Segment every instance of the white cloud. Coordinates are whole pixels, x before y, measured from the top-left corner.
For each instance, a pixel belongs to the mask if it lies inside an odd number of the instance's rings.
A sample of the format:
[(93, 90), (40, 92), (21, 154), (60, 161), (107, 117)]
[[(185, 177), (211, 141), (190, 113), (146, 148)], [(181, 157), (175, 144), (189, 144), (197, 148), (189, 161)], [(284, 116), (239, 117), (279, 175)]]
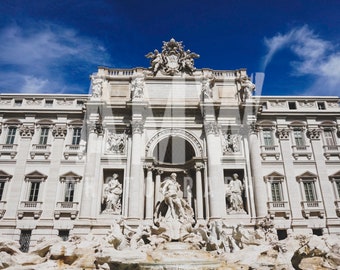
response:
[(332, 44), (330, 41), (324, 40), (314, 33), (314, 31), (307, 26), (303, 26), (301, 27), (295, 28), (285, 34), (278, 34), (271, 38), (266, 38), (265, 41), (268, 51), (264, 58), (263, 65), (263, 70), (265, 70), (275, 55), (279, 50), (288, 49), (297, 56), (298, 60), (291, 62), (292, 70), (292, 74), (296, 76), (312, 75), (315, 79), (315, 83), (309, 90), (308, 88), (304, 94), (323, 95), (339, 95), (340, 79), (340, 54)]
[(70, 83), (68, 78), (69, 74), (73, 70), (83, 69), (87, 68), (84, 72), (92, 72), (87, 67), (108, 64), (109, 57), (103, 45), (99, 44), (93, 39), (81, 36), (74, 30), (51, 24), (45, 23), (36, 24), (32, 23), (24, 28), (17, 25), (8, 26), (0, 31), (0, 59), (1, 77), (4, 78), (0, 83), (0, 92), (48, 92), (59, 93), (67, 91), (86, 92), (88, 88), (81, 89), (81, 84)]

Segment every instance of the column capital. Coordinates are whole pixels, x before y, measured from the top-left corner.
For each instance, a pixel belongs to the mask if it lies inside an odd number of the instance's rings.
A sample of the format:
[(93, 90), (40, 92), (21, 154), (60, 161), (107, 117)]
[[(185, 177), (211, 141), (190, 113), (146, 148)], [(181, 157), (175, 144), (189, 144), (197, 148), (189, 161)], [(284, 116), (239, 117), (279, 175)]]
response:
[(195, 164), (194, 167), (196, 171), (199, 171), (204, 168), (204, 164), (199, 162)]
[(154, 168), (153, 164), (149, 163), (145, 163), (143, 167), (149, 171), (152, 171)]
[(143, 133), (144, 125), (144, 121), (140, 120), (135, 120), (131, 121), (132, 132), (133, 134), (137, 133), (141, 134)]
[(204, 121), (204, 125), (206, 134), (210, 134), (217, 135), (218, 133), (218, 126), (216, 122), (217, 121)]
[(164, 171), (160, 169), (156, 169), (157, 175), (160, 175), (164, 173)]

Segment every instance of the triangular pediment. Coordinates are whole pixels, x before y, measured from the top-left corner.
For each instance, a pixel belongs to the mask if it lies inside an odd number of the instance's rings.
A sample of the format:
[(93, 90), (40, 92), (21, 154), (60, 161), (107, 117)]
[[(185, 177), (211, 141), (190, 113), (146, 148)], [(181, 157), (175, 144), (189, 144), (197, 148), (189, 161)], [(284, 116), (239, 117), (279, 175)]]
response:
[(329, 176), (330, 179), (340, 179), (340, 171), (337, 172)]
[(10, 180), (13, 176), (7, 173), (2, 170), (0, 170), (0, 180)]
[(78, 180), (78, 181), (82, 179), (82, 176), (79, 175), (71, 171), (68, 172), (60, 176), (60, 180), (62, 181), (71, 180)]
[(25, 175), (25, 179), (32, 180), (30, 179), (45, 180), (47, 177), (47, 175), (43, 174), (36, 170), (30, 173)]
[(306, 172), (296, 177), (299, 178), (315, 178), (319, 177), (317, 175), (310, 172), (311, 171), (306, 171)]
[(264, 180), (266, 181), (277, 180), (282, 180), (284, 179), (284, 175), (281, 174), (275, 171), (266, 176), (264, 176)]
[(265, 177), (269, 178), (272, 177), (278, 178), (279, 177), (283, 177), (285, 176), (281, 174), (275, 171)]

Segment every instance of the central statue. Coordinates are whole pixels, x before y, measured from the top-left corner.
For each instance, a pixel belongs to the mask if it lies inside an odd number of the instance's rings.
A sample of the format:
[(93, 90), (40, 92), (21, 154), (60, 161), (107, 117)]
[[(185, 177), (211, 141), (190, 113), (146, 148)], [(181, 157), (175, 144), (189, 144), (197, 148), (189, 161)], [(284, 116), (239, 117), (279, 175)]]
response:
[(155, 225), (165, 232), (162, 233), (162, 235), (169, 240), (178, 240), (184, 237), (189, 234), (193, 224), (195, 223), (193, 210), (187, 201), (180, 197), (180, 184), (176, 181), (177, 176), (176, 173), (172, 173), (169, 178), (167, 176), (161, 184), (160, 191), (164, 195), (164, 200), (157, 204), (155, 213), (154, 218)]

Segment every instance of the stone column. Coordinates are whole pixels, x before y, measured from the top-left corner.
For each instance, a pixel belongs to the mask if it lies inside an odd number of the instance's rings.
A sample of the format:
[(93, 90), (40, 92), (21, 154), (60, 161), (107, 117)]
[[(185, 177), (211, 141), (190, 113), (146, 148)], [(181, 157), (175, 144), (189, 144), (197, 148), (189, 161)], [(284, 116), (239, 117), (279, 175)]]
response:
[(199, 163), (198, 162), (195, 166), (196, 172), (196, 191), (197, 209), (197, 219), (203, 219), (203, 212), (204, 214), (203, 205), (203, 198), (202, 179), (202, 175), (201, 171), (203, 168), (203, 164)]
[(151, 219), (153, 218), (154, 200), (154, 188), (153, 177), (152, 179), (153, 174), (152, 169), (153, 171), (153, 167), (152, 165), (149, 165), (145, 166), (147, 170), (146, 185), (146, 209), (145, 218), (147, 219)]
[(267, 196), (265, 196), (266, 192), (266, 185), (263, 179), (263, 176), (261, 171), (262, 165), (261, 163), (260, 148), (258, 136), (258, 131), (256, 126), (252, 125), (250, 128), (249, 140), (250, 144), (250, 159), (252, 171), (253, 180), (256, 215), (257, 218), (261, 218), (267, 215)]
[(325, 161), (323, 145), (320, 137), (321, 135), (321, 130), (315, 126), (315, 128), (310, 127), (307, 133), (310, 139), (314, 158), (318, 177), (318, 179), (315, 184), (319, 185), (321, 193), (321, 198), (318, 198), (318, 200), (322, 200), (323, 202), (328, 224), (336, 224), (337, 217), (336, 212), (334, 208), (334, 197), (329, 195), (334, 193), (332, 184), (327, 173), (327, 167)]
[(221, 153), (221, 144), (218, 135), (219, 135), (217, 125), (215, 121), (205, 121), (204, 125), (207, 142), (208, 162), (208, 177), (210, 200), (210, 218), (214, 219), (226, 217), (226, 208), (224, 194), (224, 182), (222, 174), (222, 170), (220, 161)]
[(301, 195), (299, 183), (296, 181), (296, 177), (293, 163), (291, 145), (289, 140), (290, 134), (290, 130), (285, 127), (281, 128), (279, 127), (277, 131), (280, 143), (283, 163), (285, 174), (285, 181), (286, 187), (288, 191), (290, 209), (292, 214), (292, 226), (301, 226), (301, 222), (303, 218), (301, 211)]
[(143, 196), (142, 198), (143, 192), (143, 182), (142, 184), (143, 177), (141, 174), (141, 151), (142, 139), (143, 127), (144, 123), (140, 120), (135, 120), (131, 122), (132, 126), (132, 149), (131, 162), (130, 175), (129, 192), (129, 196), (128, 217), (137, 219), (142, 218), (141, 213), (142, 213), (141, 209), (143, 208)]
[[(100, 158), (102, 146), (102, 127), (98, 122), (96, 126), (95, 119), (99, 116), (91, 116), (91, 121), (89, 124), (89, 132), (87, 149), (86, 158), (87, 164), (85, 169), (85, 173), (83, 183), (82, 195), (79, 215), (81, 219), (82, 218), (89, 219), (94, 216), (98, 214), (96, 212), (99, 206), (96, 202), (98, 201), (96, 189), (95, 191), (93, 187), (102, 188), (102, 180), (98, 181), (98, 178), (100, 174)], [(100, 183), (100, 185), (97, 184)]]
[(164, 172), (161, 170), (157, 170), (157, 172), (155, 182), (155, 206), (159, 201), (163, 200), (162, 196), (160, 192), (160, 186), (161, 178), (161, 174)]

